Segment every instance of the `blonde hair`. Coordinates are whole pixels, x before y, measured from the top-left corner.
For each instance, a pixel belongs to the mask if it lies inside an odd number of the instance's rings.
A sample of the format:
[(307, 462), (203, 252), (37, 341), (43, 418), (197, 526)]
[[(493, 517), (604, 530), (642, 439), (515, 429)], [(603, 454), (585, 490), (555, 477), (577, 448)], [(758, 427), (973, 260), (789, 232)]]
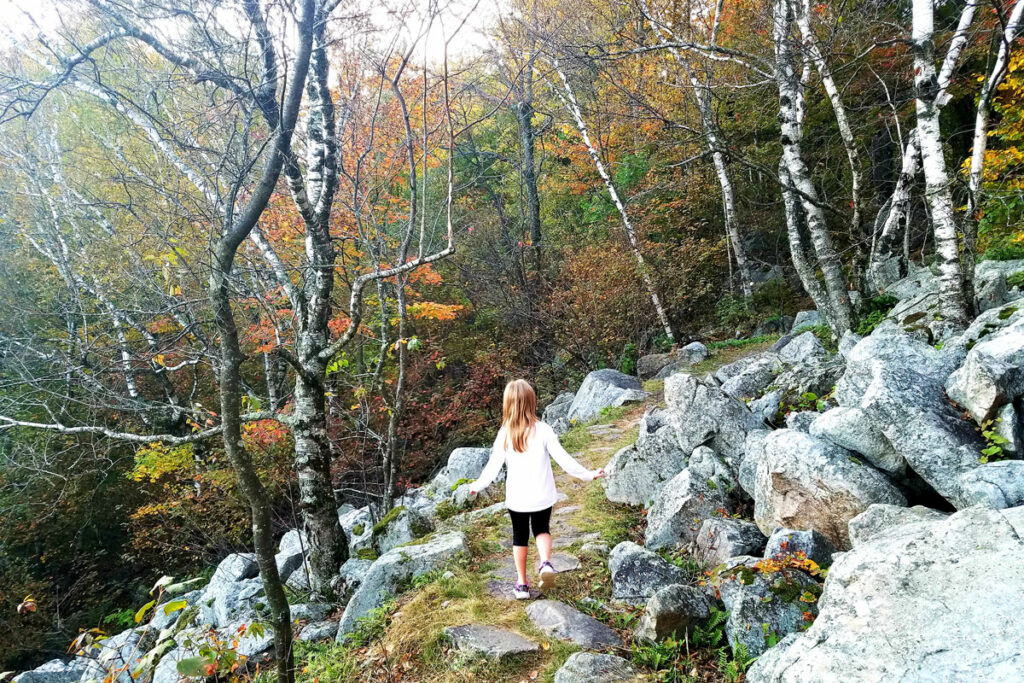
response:
[(528, 382), (522, 379), (517, 379), (509, 382), (505, 388), (503, 398), (503, 420), (502, 427), (505, 431), (505, 448), (508, 449), (510, 440), (514, 450), (521, 453), (527, 450), (527, 440), (535, 424), (538, 420), (536, 413), (536, 396), (533, 388)]

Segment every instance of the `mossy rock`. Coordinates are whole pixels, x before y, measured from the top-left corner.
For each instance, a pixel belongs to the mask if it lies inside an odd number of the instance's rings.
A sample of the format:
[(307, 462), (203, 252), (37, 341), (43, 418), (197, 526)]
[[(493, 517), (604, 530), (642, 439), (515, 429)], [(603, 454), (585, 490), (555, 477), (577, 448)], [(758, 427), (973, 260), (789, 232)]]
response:
[(398, 506), (393, 508), (378, 521), (374, 526), (372, 530), (373, 535), (375, 538), (385, 532), (387, 528), (402, 512), (406, 510), (405, 506)]
[(362, 536), (365, 530), (365, 526), (362, 524), (356, 524), (352, 529), (352, 534), (357, 537)]

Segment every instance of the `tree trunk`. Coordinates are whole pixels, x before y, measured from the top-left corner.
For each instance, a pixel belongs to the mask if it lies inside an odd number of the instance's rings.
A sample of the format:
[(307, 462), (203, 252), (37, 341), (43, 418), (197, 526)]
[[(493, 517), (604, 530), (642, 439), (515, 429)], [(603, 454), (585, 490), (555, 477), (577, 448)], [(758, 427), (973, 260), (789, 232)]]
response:
[(914, 0), (912, 39), (915, 75), (917, 126), (926, 186), (926, 198), (931, 214), (939, 266), (939, 294), (940, 310), (944, 318), (958, 328), (966, 326), (970, 316), (970, 307), (966, 298), (960, 258), (960, 245), (949, 178), (943, 153), (937, 97), (940, 91), (934, 60), (934, 28), (932, 0)]
[(852, 326), (852, 311), (841, 262), (833, 244), (814, 184), (802, 155), (802, 130), (800, 113), (803, 97), (794, 61), (794, 51), (790, 34), (794, 18), (792, 0), (775, 0), (773, 28), (775, 56), (775, 78), (779, 89), (781, 138), (783, 158), (788, 176), (788, 185), (798, 194), (809, 234), (822, 272), (830, 306), (825, 316), (834, 333), (839, 337)]
[(787, 227), (787, 234), (793, 263), (801, 283), (819, 311), (826, 319), (830, 319), (830, 310), (831, 304), (827, 294), (816, 276), (815, 269), (807, 256), (802, 234), (805, 224), (801, 205), (790, 183), (789, 175), (784, 161), (780, 160), (779, 170)]
[(623, 227), (637, 263), (643, 283), (650, 297), (658, 318), (669, 340), (675, 344), (675, 337), (667, 314), (660, 300), (654, 281), (651, 277), (627, 211), (619, 196), (612, 180), (591, 140), (573, 91), (565, 74), (556, 61), (554, 66), (563, 84), (565, 95), (559, 95), (574, 120), (578, 129), (598, 172), (604, 183), (608, 192), (622, 219)]

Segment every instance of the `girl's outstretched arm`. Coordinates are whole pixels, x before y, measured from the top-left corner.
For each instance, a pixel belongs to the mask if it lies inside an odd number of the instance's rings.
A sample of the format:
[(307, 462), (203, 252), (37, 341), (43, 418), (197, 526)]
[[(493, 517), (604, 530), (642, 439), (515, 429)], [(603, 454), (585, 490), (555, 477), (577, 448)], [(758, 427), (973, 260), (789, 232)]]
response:
[(488, 461), (477, 480), (470, 484), (470, 490), (471, 494), (475, 494), (479, 493), (493, 482), (499, 473), (501, 468), (505, 463), (505, 451), (503, 443), (503, 431), (499, 430), (498, 434), (492, 447), (491, 455)]
[(547, 429), (545, 433), (547, 452), (559, 465), (566, 473), (575, 478), (588, 481), (604, 476), (604, 469), (589, 470), (578, 463), (562, 446), (557, 436), (549, 426), (545, 425)]

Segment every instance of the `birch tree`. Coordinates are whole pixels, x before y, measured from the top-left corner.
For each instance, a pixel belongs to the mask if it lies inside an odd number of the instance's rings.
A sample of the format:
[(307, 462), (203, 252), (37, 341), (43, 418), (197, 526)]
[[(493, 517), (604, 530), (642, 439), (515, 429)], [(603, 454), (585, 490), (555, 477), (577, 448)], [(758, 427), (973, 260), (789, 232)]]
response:
[(642, 282), (649, 296), (660, 323), (668, 339), (675, 344), (676, 339), (671, 324), (643, 255), (641, 246), (628, 212), (600, 155), (591, 138), (576, 96), (564, 69), (557, 58), (552, 58), (552, 69), (560, 80), (561, 88), (555, 87), (555, 92), (572, 118), (591, 159), (607, 191), (621, 218), (623, 229), (635, 259)]

